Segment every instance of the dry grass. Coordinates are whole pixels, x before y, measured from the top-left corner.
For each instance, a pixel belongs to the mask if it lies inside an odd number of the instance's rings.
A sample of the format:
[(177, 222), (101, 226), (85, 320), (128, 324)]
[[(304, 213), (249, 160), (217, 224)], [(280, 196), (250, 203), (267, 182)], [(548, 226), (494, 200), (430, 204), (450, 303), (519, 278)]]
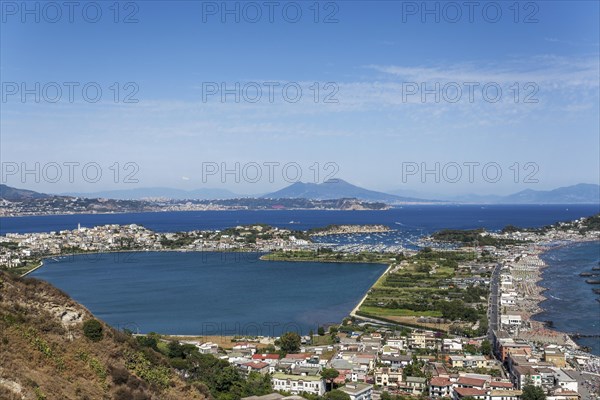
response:
[[(0, 399), (22, 398), (41, 399), (189, 399), (203, 399), (204, 397), (184, 382), (172, 371), (168, 387), (158, 387), (155, 383), (145, 381), (125, 368), (125, 355), (129, 352), (140, 351), (132, 338), (103, 324), (104, 338), (97, 342), (90, 341), (82, 334), (82, 321), (93, 317), (89, 311), (49, 284), (28, 278), (19, 280), (0, 271)], [(155, 353), (152, 360), (153, 364), (166, 365), (166, 359)], [(73, 320), (61, 319), (65, 311), (73, 314)]]

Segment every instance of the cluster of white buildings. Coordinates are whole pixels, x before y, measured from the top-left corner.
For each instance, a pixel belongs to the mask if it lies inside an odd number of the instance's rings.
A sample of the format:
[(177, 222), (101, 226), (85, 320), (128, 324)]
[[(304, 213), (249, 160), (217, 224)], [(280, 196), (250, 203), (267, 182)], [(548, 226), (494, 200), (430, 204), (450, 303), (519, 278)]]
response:
[[(224, 354), (214, 354), (234, 365), (245, 374), (253, 372), (271, 375), (274, 390), (300, 396), (304, 393), (323, 395), (326, 391), (329, 383), (320, 375), (324, 368), (337, 370), (339, 375), (331, 382), (350, 396), (351, 400), (371, 400), (373, 395), (386, 391), (394, 394), (439, 397), (458, 397), (461, 391), (452, 388), (472, 388), (480, 386), (469, 385), (470, 379), (484, 379), (486, 390), (507, 390), (517, 393), (513, 384), (507, 380), (499, 380), (487, 375), (478, 375), (468, 371), (477, 368), (493, 368), (499, 366), (494, 360), (480, 355), (470, 355), (463, 353), (464, 346), (478, 343), (467, 339), (455, 338), (442, 338), (433, 331), (414, 329), (399, 336), (385, 327), (370, 333), (354, 332), (338, 336), (339, 342), (331, 345), (315, 346), (308, 344), (302, 346), (299, 353), (286, 355), (283, 359), (278, 353), (263, 353), (257, 342), (238, 342)], [(449, 388), (439, 388), (434, 384), (443, 380), (452, 382)], [(427, 353), (432, 354), (437, 351), (445, 356), (436, 358), (432, 355), (417, 355)], [(264, 395), (250, 400), (269, 400)], [(505, 399), (497, 396), (492, 400), (512, 400), (512, 396)], [(306, 337), (302, 340), (310, 343), (310, 338)], [(203, 348), (211, 344), (197, 344)]]
[(0, 266), (11, 267), (19, 266), (29, 260), (47, 257), (84, 252), (106, 252), (130, 249), (157, 250), (161, 248), (157, 234), (139, 225), (132, 224), (130, 225), (108, 225), (86, 228), (80, 226), (76, 229), (45, 233), (8, 233), (4, 236), (0, 236)]
[[(136, 224), (124, 225), (113, 224), (88, 228), (80, 226), (76, 229), (45, 233), (9, 233), (0, 237), (0, 267), (11, 268), (22, 266), (26, 263), (48, 257), (90, 252), (110, 252), (126, 250), (145, 251), (159, 251), (173, 249), (188, 251), (216, 251), (239, 250), (263, 252), (276, 249), (293, 250), (310, 248), (313, 244), (306, 239), (298, 238), (289, 230), (260, 225), (250, 226), (240, 226), (233, 228), (229, 234), (225, 234), (220, 231), (198, 231), (171, 233), (157, 233)], [(184, 243), (175, 248), (168, 243)], [(255, 239), (251, 241), (247, 240), (251, 235)]]
[[(505, 251), (498, 280), (498, 329), (494, 333), (494, 350), (507, 375), (514, 384), (516, 390), (520, 390), (528, 384), (541, 387), (549, 400), (558, 400), (581, 399), (581, 387), (583, 383), (579, 371), (585, 371), (590, 362), (582, 361), (576, 345), (568, 335), (548, 328), (543, 323), (532, 320), (532, 315), (540, 311), (538, 303), (544, 299), (541, 288), (537, 286), (541, 271), (545, 265), (539, 255), (542, 250), (539, 246), (540, 234), (515, 232), (507, 235), (530, 239), (534, 243), (517, 246)], [(552, 229), (543, 234), (544, 239), (559, 240), (569, 240), (576, 237), (581, 238), (577, 230), (560, 230)], [(600, 375), (590, 375), (590, 380), (600, 381)], [(584, 359), (600, 360), (600, 358), (587, 354)], [(591, 233), (592, 237), (598, 233)]]
[[(323, 346), (303, 345), (298, 354), (289, 354), (282, 358), (276, 353), (262, 353), (256, 343), (244, 342), (238, 343), (224, 354), (215, 355), (225, 359), (244, 373), (256, 372), (271, 375), (274, 390), (288, 395), (274, 394), (275, 400), (296, 399), (304, 394), (325, 395), (329, 383), (320, 375), (323, 369), (336, 369), (340, 375), (332, 382), (350, 396), (351, 400), (371, 400), (374, 395), (377, 399), (383, 391), (404, 396), (426, 396), (430, 398), (447, 398), (458, 400), (468, 397), (483, 400), (519, 400), (525, 385), (530, 383), (543, 388), (550, 400), (582, 400), (578, 381), (569, 373), (573, 370), (566, 361), (566, 356), (561, 347), (552, 345), (537, 349), (524, 341), (507, 336), (496, 340), (495, 347), (497, 358), (478, 354), (469, 354), (465, 349), (481, 346), (481, 339), (474, 339), (441, 337), (433, 331), (413, 329), (400, 336), (386, 327), (370, 333), (354, 332), (337, 336), (340, 342)], [(268, 396), (259, 396), (249, 400), (269, 400)], [(514, 324), (519, 322), (515, 319), (508, 322)]]

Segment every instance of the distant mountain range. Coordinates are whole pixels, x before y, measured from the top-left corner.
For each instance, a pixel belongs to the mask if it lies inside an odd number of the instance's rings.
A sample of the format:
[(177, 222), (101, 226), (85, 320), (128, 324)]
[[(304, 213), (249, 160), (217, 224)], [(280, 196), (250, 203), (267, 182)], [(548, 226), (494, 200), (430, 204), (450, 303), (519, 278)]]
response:
[(188, 191), (179, 189), (165, 188), (144, 188), (87, 193), (66, 193), (62, 195), (50, 195), (29, 190), (13, 188), (6, 185), (0, 185), (0, 199), (12, 201), (20, 201), (65, 196), (82, 197), (91, 199), (98, 198), (121, 200), (133, 200), (157, 198), (164, 198), (178, 200), (216, 200), (250, 198), (261, 199), (307, 199), (311, 200), (354, 199), (371, 202), (382, 202), (388, 204), (424, 203), (441, 202), (484, 204), (600, 204), (600, 185), (594, 184), (580, 184), (549, 190), (537, 190), (527, 189), (507, 196), (470, 194), (466, 195), (447, 195), (423, 194), (413, 191), (400, 190), (387, 193), (365, 189), (337, 178), (320, 184), (297, 182), (277, 191), (262, 195), (240, 195), (224, 189), (206, 188)]
[(247, 197), (249, 196), (239, 195), (225, 189), (207, 188), (198, 189), (189, 191), (185, 190), (162, 187), (154, 187), (152, 188), (140, 188), (106, 191), (87, 193), (64, 193), (61, 195), (92, 198), (104, 198), (130, 200), (134, 200), (153, 198), (165, 198), (179, 200), (191, 199), (198, 200), (225, 199), (231, 199), (236, 198)]
[[(600, 185), (594, 184), (586, 184), (582, 183), (574, 185), (550, 190), (536, 190), (528, 189), (512, 194), (504, 196), (498, 195), (485, 195), (471, 194), (448, 196), (449, 195), (432, 194), (422, 195), (435, 200), (448, 202), (467, 203), (518, 204), (600, 204)], [(398, 190), (390, 192), (399, 195), (405, 195), (409, 194), (419, 196), (418, 192), (402, 190)]]
[(323, 200), (343, 198), (354, 198), (365, 201), (384, 202), (389, 204), (412, 203), (422, 203), (431, 201), (409, 197), (404, 197), (386, 193), (365, 189), (351, 184), (341, 179), (333, 179), (320, 184), (297, 182), (278, 191), (261, 196), (263, 198), (269, 198), (273, 199), (284, 198), (305, 198), (319, 200)]
[(600, 203), (600, 185), (592, 184), (582, 184), (584, 183), (571, 186), (558, 188), (553, 190), (543, 191), (537, 191), (529, 189), (501, 198), (503, 203), (554, 203), (563, 204), (586, 203)]

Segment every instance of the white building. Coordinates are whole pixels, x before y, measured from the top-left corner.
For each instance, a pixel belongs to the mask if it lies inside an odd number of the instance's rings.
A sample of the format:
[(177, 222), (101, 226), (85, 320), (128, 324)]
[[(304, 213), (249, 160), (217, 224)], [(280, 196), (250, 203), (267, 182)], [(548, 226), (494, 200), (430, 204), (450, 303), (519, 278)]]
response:
[(554, 372), (554, 378), (555, 386), (560, 388), (561, 390), (565, 391), (578, 392), (578, 381), (570, 376), (565, 370), (558, 368), (551, 368)]
[(458, 352), (462, 352), (462, 348), (463, 348), (461, 339), (455, 338), (451, 338), (446, 339), (443, 339), (443, 343), (442, 345), (443, 351), (449, 353)]
[(506, 390), (492, 390), (488, 391), (488, 396), (487, 400), (518, 400), (522, 393), (522, 391), (518, 390), (508, 390), (504, 389)]
[(210, 342), (208, 342), (198, 345), (197, 344), (198, 349), (201, 354), (217, 354), (218, 352), (218, 345), (214, 343)]
[(303, 392), (309, 393), (321, 396), (326, 392), (325, 380), (318, 376), (290, 375), (281, 373), (277, 373), (272, 376), (273, 389), (276, 391), (285, 391), (294, 394), (299, 394)]
[(447, 397), (452, 397), (452, 382), (448, 378), (442, 377), (432, 377), (430, 381), (429, 392), (429, 397), (436, 397), (440, 398)]
[(509, 293), (502, 293), (501, 296), (500, 301), (501, 305), (514, 305), (516, 302), (516, 298), (513, 294)]
[(350, 400), (371, 400), (373, 390), (373, 386), (369, 384), (359, 383), (349, 383), (344, 386), (339, 388), (339, 390), (345, 392), (350, 396)]
[(504, 315), (501, 315), (501, 324), (504, 326), (521, 326), (522, 322), (521, 315), (515, 315), (508, 314)]
[(392, 348), (395, 348), (399, 350), (403, 350), (405, 346), (405, 339), (401, 338), (391, 338), (387, 340), (387, 345)]

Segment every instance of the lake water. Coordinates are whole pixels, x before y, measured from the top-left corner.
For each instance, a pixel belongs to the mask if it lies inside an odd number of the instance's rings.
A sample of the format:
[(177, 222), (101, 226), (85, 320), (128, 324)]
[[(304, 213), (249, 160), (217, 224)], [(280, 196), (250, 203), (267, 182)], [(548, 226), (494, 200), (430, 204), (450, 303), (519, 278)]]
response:
[[(222, 254), (192, 253), (120, 253), (100, 256), (90, 255), (79, 256), (48, 265), (32, 274), (60, 287), (103, 319), (117, 327), (127, 327), (132, 330), (196, 334), (214, 332), (231, 332), (254, 322), (280, 324), (272, 333), (280, 332), (281, 324), (293, 323), (305, 332), (324, 322), (337, 322), (350, 311), (383, 270), (384, 266), (331, 264), (259, 262), (256, 255), (243, 255), (241, 260), (222, 259)], [(417, 238), (441, 229), (470, 229), (483, 227), (489, 230), (498, 230), (509, 224), (525, 227), (536, 227), (592, 215), (600, 211), (598, 205), (410, 205), (383, 211), (321, 211), (311, 210), (221, 211), (77, 215), (0, 218), (0, 234), (11, 232), (46, 232), (76, 228), (78, 223), (87, 227), (106, 224), (138, 224), (159, 232), (225, 228), (242, 224), (265, 223), (283, 228), (302, 230), (332, 224), (385, 224), (394, 230), (388, 233), (323, 239), (349, 242), (397, 244), (409, 247)], [(542, 320), (553, 320), (557, 328), (569, 332), (598, 332), (600, 317), (599, 304), (589, 285), (578, 274), (597, 262), (598, 244), (586, 244), (551, 251), (545, 256), (550, 266), (543, 272), (544, 284), (552, 297), (542, 305), (547, 311), (536, 318)], [(582, 339), (581, 343), (592, 347), (597, 354), (600, 350), (597, 339)], [(261, 326), (265, 335), (270, 328)]]
[(205, 335), (216, 334), (279, 335), (287, 330), (305, 334), (323, 324), (340, 322), (355, 306), (388, 266), (377, 264), (283, 262), (258, 260), (259, 255), (250, 253), (211, 253), (151, 252), (147, 253), (117, 253), (91, 257), (82, 255), (50, 262), (30, 275), (49, 282), (66, 292), (100, 318), (114, 327), (144, 333), (151, 332), (192, 335)]

